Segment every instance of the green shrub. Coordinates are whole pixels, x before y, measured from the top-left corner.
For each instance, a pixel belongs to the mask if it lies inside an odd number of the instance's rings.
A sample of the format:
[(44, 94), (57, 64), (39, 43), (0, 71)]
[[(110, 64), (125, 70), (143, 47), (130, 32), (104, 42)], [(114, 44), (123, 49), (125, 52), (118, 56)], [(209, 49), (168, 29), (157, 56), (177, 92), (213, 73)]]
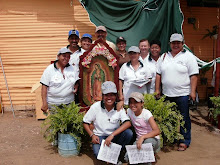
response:
[(210, 108), (211, 115), (213, 115), (213, 118), (216, 122), (218, 125), (218, 121), (217, 116), (220, 115), (220, 97), (210, 97), (210, 99), (214, 105), (214, 108)]
[(47, 141), (52, 142), (57, 138), (57, 133), (59, 132), (65, 134), (69, 134), (73, 136), (77, 141), (78, 145), (78, 150), (80, 149), (81, 145), (81, 139), (80, 135), (82, 135), (84, 134), (83, 123), (83, 119), (84, 113), (79, 112), (81, 108), (74, 102), (73, 102), (67, 106), (63, 104), (60, 106), (54, 106), (54, 107), (51, 111), (50, 109), (50, 114), (47, 118), (42, 124), (43, 132), (44, 132), (44, 136)]
[(144, 108), (150, 110), (161, 132), (160, 136), (161, 144), (161, 148), (162, 148), (164, 144), (172, 144), (176, 138), (176, 140), (182, 139), (184, 138), (179, 132), (179, 127), (184, 125), (183, 117), (177, 109), (176, 103), (167, 101), (165, 101), (165, 96), (162, 97), (158, 100), (155, 99), (155, 95), (149, 94), (145, 94), (144, 97)]

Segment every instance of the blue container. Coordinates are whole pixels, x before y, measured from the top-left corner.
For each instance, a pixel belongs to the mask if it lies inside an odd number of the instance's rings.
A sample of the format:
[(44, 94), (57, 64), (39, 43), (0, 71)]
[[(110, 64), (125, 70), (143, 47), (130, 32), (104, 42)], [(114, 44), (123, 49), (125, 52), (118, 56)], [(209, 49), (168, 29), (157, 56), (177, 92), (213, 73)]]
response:
[(69, 134), (66, 134), (58, 133), (58, 151), (61, 156), (66, 157), (75, 156), (79, 154), (79, 151), (77, 149), (77, 142), (75, 138)]

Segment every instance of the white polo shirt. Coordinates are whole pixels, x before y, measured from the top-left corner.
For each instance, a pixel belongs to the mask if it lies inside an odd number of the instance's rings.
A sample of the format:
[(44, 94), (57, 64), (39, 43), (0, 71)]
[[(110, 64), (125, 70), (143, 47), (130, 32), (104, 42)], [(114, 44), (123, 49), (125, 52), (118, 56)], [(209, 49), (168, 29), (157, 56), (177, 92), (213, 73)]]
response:
[(150, 68), (145, 65), (141, 62), (139, 68), (136, 70), (132, 67), (131, 62), (128, 62), (123, 64), (119, 71), (119, 79), (124, 81), (123, 87), (124, 103), (124, 104), (128, 105), (128, 99), (131, 93), (134, 92), (139, 92), (144, 94), (147, 93), (147, 85), (145, 85), (141, 87), (138, 86), (133, 84), (132, 81), (137, 80), (145, 79), (147, 82), (147, 80), (152, 78), (152, 72)]
[(103, 101), (99, 101), (93, 104), (85, 115), (82, 122), (90, 124), (93, 122), (95, 128), (93, 131), (94, 134), (98, 136), (108, 136), (114, 132), (114, 131), (120, 127), (120, 122), (130, 121), (130, 120), (126, 113), (124, 109), (119, 111), (116, 110), (116, 107), (109, 111), (108, 111), (105, 109)]
[(155, 84), (156, 78), (157, 66), (157, 62), (159, 59), (156, 61), (152, 58), (150, 57), (150, 53), (146, 58), (148, 59), (145, 61), (145, 63), (147, 66), (148, 67), (151, 69), (152, 73), (152, 79), (151, 83), (147, 84), (147, 87), (148, 93), (153, 94), (155, 91)]
[(165, 54), (162, 55), (158, 62), (157, 67), (157, 73), (161, 75), (162, 89), (163, 94), (167, 96), (172, 97), (184, 96), (189, 95), (191, 91), (190, 80), (190, 76), (194, 75), (199, 74), (199, 71), (197, 62), (195, 56), (190, 52), (186, 50), (183, 50), (173, 57), (171, 53), (170, 52), (166, 53), (166, 56), (164, 57)]
[(146, 64), (148, 60), (149, 54), (148, 52), (148, 55), (143, 59), (141, 55), (140, 54), (139, 61), (142, 62), (144, 64)]
[(55, 62), (47, 67), (44, 71), (40, 81), (41, 84), (47, 86), (47, 102), (50, 104), (60, 105), (61, 104), (68, 104), (74, 101), (74, 92), (73, 94), (74, 86), (75, 82), (79, 79), (77, 74), (72, 65), (69, 65), (64, 68), (63, 75), (61, 71), (61, 70), (56, 67), (56, 62), (58, 61), (55, 61)]
[(79, 74), (79, 68), (80, 56), (83, 55), (84, 51), (85, 53), (85, 50), (79, 47), (79, 50), (78, 50), (71, 54), (69, 62), (70, 65), (73, 65), (77, 70)]

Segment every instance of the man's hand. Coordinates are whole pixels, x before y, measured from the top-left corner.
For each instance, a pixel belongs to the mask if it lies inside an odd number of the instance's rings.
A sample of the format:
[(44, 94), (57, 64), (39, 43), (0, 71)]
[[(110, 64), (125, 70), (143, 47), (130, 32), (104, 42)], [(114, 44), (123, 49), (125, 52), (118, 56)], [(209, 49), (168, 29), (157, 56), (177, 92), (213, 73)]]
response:
[(92, 136), (92, 143), (95, 144), (100, 144), (99, 137), (94, 134)]

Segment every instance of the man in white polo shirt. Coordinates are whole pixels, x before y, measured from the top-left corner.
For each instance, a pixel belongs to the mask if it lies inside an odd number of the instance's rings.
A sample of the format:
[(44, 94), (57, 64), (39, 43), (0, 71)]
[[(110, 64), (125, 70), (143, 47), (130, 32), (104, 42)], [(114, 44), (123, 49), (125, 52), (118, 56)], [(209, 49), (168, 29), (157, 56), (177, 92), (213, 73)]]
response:
[[(105, 27), (106, 26), (97, 26), (96, 28), (95, 35), (97, 39), (101, 39), (100, 38), (108, 44), (110, 48), (111, 47), (116, 53), (116, 45), (110, 41), (109, 41), (106, 39), (107, 35), (107, 31)], [(99, 48), (103, 47), (104, 46), (100, 43), (99, 43), (95, 46)]]
[(57, 60), (46, 68), (41, 78), (40, 82), (42, 85), (42, 98), (43, 104), (41, 108), (42, 111), (46, 112), (49, 106), (49, 110), (51, 107), (51, 105), (55, 105), (68, 104), (74, 101), (74, 95), (77, 91), (77, 87), (75, 85), (76, 81), (79, 79), (76, 71), (72, 65), (69, 65), (69, 60), (72, 53), (68, 48), (65, 47), (60, 49), (57, 56)]
[(72, 53), (70, 57), (69, 64), (75, 66), (79, 71), (79, 66), (80, 56), (86, 51), (80, 47), (79, 46), (78, 44), (80, 39), (79, 32), (78, 30), (70, 30), (68, 34), (68, 39), (69, 45), (67, 47)]
[[(93, 147), (93, 151), (96, 157), (97, 157), (100, 147), (102, 140), (105, 139), (105, 143), (108, 147), (112, 141), (113, 142), (122, 145), (123, 149), (131, 140), (133, 135), (132, 130), (128, 129), (131, 125), (130, 120), (126, 113), (124, 109), (117, 111), (115, 102), (116, 102), (117, 93), (117, 89), (115, 84), (114, 83), (110, 81), (106, 81), (101, 85), (103, 96), (103, 100), (97, 102), (92, 105), (86, 114), (83, 119), (84, 125), (84, 127), (87, 132), (92, 139)], [(92, 130), (91, 131), (89, 126), (92, 122), (94, 125), (94, 129)], [(119, 124), (122, 123), (122, 125)]]
[(167, 96), (166, 99), (176, 103), (178, 107), (177, 107), (180, 112), (183, 116), (185, 123), (184, 127), (186, 128), (186, 133), (183, 127), (180, 128), (180, 133), (185, 137), (180, 142), (178, 150), (183, 152), (190, 145), (191, 139), (191, 122), (189, 114), (189, 110), (188, 101), (190, 97), (194, 102), (196, 97), (197, 75), (199, 74), (198, 65), (196, 59), (192, 53), (188, 51), (183, 49), (183, 45), (184, 41), (181, 34), (173, 33), (170, 38), (170, 42), (171, 52), (165, 53), (162, 55), (158, 62), (157, 68), (156, 83), (156, 92), (159, 96), (160, 92), (160, 85), (162, 82), (162, 93)]

